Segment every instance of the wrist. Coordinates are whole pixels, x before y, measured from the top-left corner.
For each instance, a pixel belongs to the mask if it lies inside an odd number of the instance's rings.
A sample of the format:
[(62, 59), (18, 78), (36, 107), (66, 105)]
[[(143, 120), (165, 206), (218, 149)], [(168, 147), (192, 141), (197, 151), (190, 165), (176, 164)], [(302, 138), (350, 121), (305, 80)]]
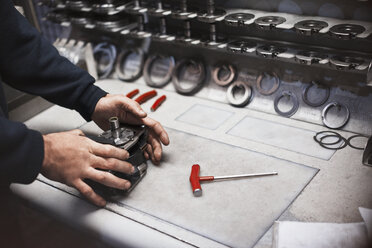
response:
[(45, 172), (45, 171), (49, 166), (51, 163), (51, 145), (52, 143), (49, 135), (42, 135), (44, 143), (44, 156), (42, 165), (41, 169), (41, 173)]

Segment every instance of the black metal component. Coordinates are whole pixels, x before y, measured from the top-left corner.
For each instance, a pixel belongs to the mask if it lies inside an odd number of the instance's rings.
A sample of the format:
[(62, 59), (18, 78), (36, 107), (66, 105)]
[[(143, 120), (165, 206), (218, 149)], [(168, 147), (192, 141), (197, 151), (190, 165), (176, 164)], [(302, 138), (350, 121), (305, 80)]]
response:
[(364, 26), (353, 24), (340, 24), (332, 27), (331, 27), (329, 31), (330, 33), (333, 37), (345, 40), (353, 39), (357, 37), (356, 36), (362, 33), (366, 30)]
[(236, 26), (242, 26), (247, 25), (247, 23), (255, 17), (255, 15), (248, 13), (234, 13), (226, 16), (224, 20), (227, 25)]
[(309, 36), (315, 34), (319, 33), (320, 30), (326, 27), (328, 27), (328, 23), (324, 22), (325, 21), (311, 20), (306, 20), (296, 23), (295, 26), (296, 32), (300, 34)]
[[(206, 71), (204, 63), (200, 61), (192, 59), (185, 59), (178, 62), (173, 72), (172, 78), (172, 82), (177, 92), (184, 95), (192, 95), (196, 93), (201, 90), (205, 82), (206, 76)], [(187, 74), (188, 82), (184, 82), (182, 78), (181, 79), (182, 74)], [(187, 85), (187, 87), (184, 86)]]
[(283, 23), (287, 20), (286, 19), (282, 17), (278, 16), (262, 16), (264, 17), (257, 18), (255, 21), (255, 23), (259, 28), (267, 30), (270, 30)]
[[(170, 81), (172, 77), (173, 72), (175, 65), (175, 61), (173, 57), (171, 56), (167, 57), (160, 55), (154, 55), (149, 57), (145, 63), (144, 68), (144, 77), (146, 84), (150, 86), (151, 87), (157, 88), (161, 88), (168, 84)], [(161, 71), (165, 71), (165, 75), (158, 76), (156, 80), (154, 80), (154, 75), (152, 75), (153, 71), (152, 69), (155, 64), (158, 61), (167, 61), (168, 63), (166, 64), (162, 63), (158, 65), (159, 69), (154, 71), (158, 72)]]
[(347, 144), (351, 147), (358, 150), (364, 150), (364, 147), (358, 147), (351, 144), (351, 140), (355, 138), (360, 137), (368, 139), (368, 137), (364, 135), (358, 134), (351, 136), (347, 139)]
[[(310, 84), (305, 88), (304, 89), (302, 93), (302, 98), (305, 103), (310, 106), (314, 107), (318, 107), (324, 104), (328, 99), (330, 95), (330, 88), (326, 86), (317, 84), (318, 83), (313, 82)], [(325, 91), (325, 95), (324, 98), (319, 100), (320, 101), (314, 102), (310, 101), (308, 95), (310, 88), (314, 87), (314, 86), (324, 90)]]
[(347, 56), (335, 56), (330, 59), (330, 64), (337, 69), (342, 70), (351, 70), (356, 68), (356, 67), (365, 63), (364, 59), (360, 58), (356, 58)]
[[(320, 61), (328, 59), (328, 56), (325, 54), (313, 51), (299, 51), (295, 56), (296, 61), (302, 64), (310, 65), (313, 64), (319, 63)], [(328, 60), (327, 61), (328, 63)]]
[[(281, 94), (277, 95), (274, 101), (274, 108), (277, 113), (282, 116), (286, 117), (290, 117), (296, 113), (299, 107), (299, 103), (296, 95), (290, 91), (283, 91)], [(278, 106), (281, 99), (285, 97), (288, 97), (292, 102), (292, 107), (289, 111), (285, 112), (281, 111)]]
[(116, 63), (116, 68), (115, 70), (120, 80), (127, 82), (131, 82), (137, 80), (142, 75), (142, 71), (144, 64), (145, 57), (144, 52), (140, 49), (131, 49), (127, 50), (123, 50), (118, 56)]
[(280, 47), (273, 45), (262, 45), (264, 46), (259, 46), (256, 50), (257, 55), (259, 55), (266, 58), (274, 58), (278, 56), (278, 54), (284, 53), (286, 50), (286, 48)]
[(243, 40), (237, 40), (239, 41), (234, 41), (227, 44), (227, 50), (236, 53), (242, 53), (253, 52), (255, 49), (257, 45), (257, 43), (251, 41)]

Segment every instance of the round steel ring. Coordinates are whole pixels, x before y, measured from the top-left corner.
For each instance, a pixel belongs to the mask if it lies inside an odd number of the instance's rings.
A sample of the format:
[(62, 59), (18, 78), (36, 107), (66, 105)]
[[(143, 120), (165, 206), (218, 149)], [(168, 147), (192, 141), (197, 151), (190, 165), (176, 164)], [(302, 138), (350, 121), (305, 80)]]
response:
[(308, 93), (311, 87), (316, 86), (316, 84), (315, 83), (311, 83), (305, 88), (304, 89), (302, 93), (302, 98), (305, 103), (310, 106), (314, 107), (318, 107), (324, 104), (328, 99), (330, 95), (330, 88), (326, 86), (318, 87), (324, 89), (326, 93), (325, 97), (317, 102), (311, 102), (308, 98)]
[[(113, 70), (116, 58), (117, 52), (116, 47), (113, 45), (106, 42), (102, 42), (104, 43), (100, 43), (94, 47), (93, 52), (94, 58), (97, 64), (97, 71), (99, 78), (106, 78), (110, 75)], [(107, 65), (103, 65), (99, 63), (101, 58), (102, 58), (102, 54), (107, 56), (109, 60)]]
[[(331, 102), (323, 109), (322, 114), (322, 120), (325, 126), (332, 129), (338, 129), (343, 127), (349, 120), (350, 116), (350, 112), (347, 106), (341, 104), (336, 102)], [(333, 125), (327, 121), (326, 117), (327, 113), (332, 107), (336, 107), (337, 106), (344, 107), (346, 110), (346, 115), (343, 121), (340, 125), (336, 126), (337, 125)]]
[(311, 35), (315, 33), (317, 33), (322, 29), (326, 27), (328, 27), (328, 23), (323, 21), (315, 20), (305, 20), (303, 21), (297, 22), (294, 27), (295, 27), (297, 33), (305, 35)]
[[(116, 66), (115, 70), (120, 80), (128, 82), (130, 82), (134, 81), (139, 78), (142, 74), (142, 70), (144, 63), (145, 56), (142, 50), (140, 49), (130, 49), (128, 50), (123, 50), (119, 55), (117, 59)], [(131, 54), (137, 54), (140, 58), (140, 62), (139, 66), (135, 71), (134, 73), (130, 74), (125, 74), (123, 68), (127, 60)]]
[[(318, 143), (321, 143), (322, 141), (320, 137), (318, 140), (318, 136), (321, 134), (323, 134), (330, 133), (333, 137), (337, 137), (338, 139), (338, 140), (334, 142), (328, 143), (323, 142), (323, 144), (328, 145), (333, 145), (339, 143), (341, 140), (342, 142), (342, 137), (339, 133), (332, 131), (321, 131), (317, 133), (315, 133), (317, 134), (313, 136), (314, 140)], [(326, 135), (322, 137), (329, 136), (328, 137), (331, 135)]]
[(368, 137), (364, 135), (359, 134), (355, 134), (357, 135), (354, 135), (348, 138), (347, 140), (347, 144), (351, 147), (358, 150), (364, 150), (364, 147), (357, 147), (351, 144), (351, 140), (355, 138), (360, 137), (367, 138), (368, 140)]
[[(276, 96), (276, 97), (274, 101), (274, 108), (277, 113), (282, 116), (286, 117), (290, 117), (297, 112), (297, 111), (299, 107), (299, 103), (297, 98), (296, 95), (289, 91), (283, 91), (280, 95)], [(292, 108), (289, 111), (285, 112), (281, 111), (278, 106), (279, 103), (282, 98), (289, 96), (293, 104)]]
[[(230, 85), (227, 90), (227, 99), (230, 104), (234, 106), (241, 107), (247, 105), (250, 100), (252, 95), (252, 91), (251, 87), (244, 83), (245, 82), (237, 81)], [(243, 97), (237, 99), (234, 95), (234, 90), (237, 88), (244, 89), (244, 93)]]
[(262, 82), (265, 75), (270, 75), (270, 73), (262, 73), (257, 77), (256, 86), (260, 94), (267, 96), (271, 95), (276, 92), (279, 88), (281, 83), (281, 81), (277, 75), (276, 73), (272, 72), (271, 75), (275, 78), (275, 82), (273, 86), (270, 90), (265, 91), (262, 87)]
[[(318, 142), (320, 146), (326, 149), (333, 150), (339, 150), (345, 148), (347, 145), (347, 141), (344, 137), (340, 136), (341, 140), (343, 141), (343, 145), (339, 147), (328, 147), (324, 142), (323, 144), (322, 139), (323, 139), (327, 136), (323, 136), (320, 140), (322, 141)], [(337, 141), (336, 145), (338, 143)]]
[[(160, 55), (151, 55), (146, 61), (144, 67), (144, 72), (143, 70), (144, 77), (146, 84), (152, 87), (157, 88), (161, 88), (168, 84), (172, 76), (173, 71), (175, 66), (175, 61), (173, 57), (171, 56), (167, 57)], [(151, 74), (151, 70), (153, 65), (156, 60), (161, 59), (165, 59), (163, 58), (168, 58), (169, 60), (168, 70), (166, 74), (162, 80), (159, 81), (161, 82), (156, 82), (152, 79)]]
[[(173, 72), (172, 78), (172, 82), (177, 92), (184, 95), (192, 95), (198, 92), (203, 86), (205, 82), (206, 76), (206, 71), (204, 63), (200, 61), (192, 59), (184, 59), (177, 63), (177, 64)], [(180, 81), (180, 74), (182, 70), (185, 66), (189, 66), (187, 65), (194, 65), (198, 72), (200, 72), (200, 76), (198, 78), (197, 82), (195, 82), (194, 86), (190, 88), (186, 88), (182, 87), (182, 85)]]
[(255, 15), (248, 13), (232, 13), (234, 14), (230, 14), (225, 17), (225, 22), (227, 25), (236, 26), (243, 26), (247, 23), (246, 22), (254, 18), (255, 16)]
[[(212, 69), (212, 77), (215, 83), (220, 86), (226, 86), (230, 84), (235, 78), (236, 74), (236, 71), (234, 67), (230, 64), (220, 64), (222, 65), (218, 65)], [(222, 69), (228, 70), (229, 71), (229, 75), (225, 78), (220, 78), (219, 74)]]

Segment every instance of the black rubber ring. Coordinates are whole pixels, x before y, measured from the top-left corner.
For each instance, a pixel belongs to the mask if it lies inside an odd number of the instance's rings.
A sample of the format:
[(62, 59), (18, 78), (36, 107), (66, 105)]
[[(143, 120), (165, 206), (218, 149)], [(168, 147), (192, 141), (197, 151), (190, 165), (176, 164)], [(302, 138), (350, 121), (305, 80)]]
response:
[[(341, 139), (340, 136), (332, 134), (328, 135), (327, 135), (320, 137), (320, 139), (319, 143), (322, 143), (324, 145), (333, 145), (337, 144), (342, 141), (342, 137)], [(329, 137), (337, 137), (338, 139), (337, 141), (331, 142), (324, 142), (323, 140)]]
[(338, 137), (339, 137), (339, 139), (337, 143), (338, 143), (342, 140), (342, 136), (338, 133), (333, 131), (329, 131), (327, 130), (325, 131), (321, 131), (317, 133), (313, 137), (316, 142), (319, 143), (321, 142), (319, 138), (318, 140), (318, 135), (325, 133), (329, 133), (333, 134)]
[(347, 141), (344, 137), (340, 136), (343, 141), (344, 142), (342, 146), (338, 147), (328, 147), (322, 143), (320, 142), (318, 142), (320, 146), (326, 149), (333, 150), (339, 150), (344, 148), (348, 145), (347, 142)]
[(347, 144), (351, 147), (358, 150), (364, 150), (364, 147), (357, 147), (351, 144), (351, 140), (357, 137), (363, 137), (368, 139), (368, 137), (364, 135), (358, 134), (356, 135), (354, 135), (348, 138), (347, 140)]

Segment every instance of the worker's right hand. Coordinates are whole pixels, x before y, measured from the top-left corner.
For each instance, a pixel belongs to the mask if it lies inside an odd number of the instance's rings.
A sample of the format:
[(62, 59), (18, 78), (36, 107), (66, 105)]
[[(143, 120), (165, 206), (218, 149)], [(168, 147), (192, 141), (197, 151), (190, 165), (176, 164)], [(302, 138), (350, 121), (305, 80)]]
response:
[(98, 169), (112, 170), (130, 174), (135, 170), (130, 163), (123, 161), (129, 158), (129, 153), (125, 150), (109, 145), (103, 145), (86, 138), (81, 130), (74, 130), (67, 132), (55, 133), (43, 135), (44, 143), (44, 160), (42, 166), (41, 173), (46, 177), (52, 180), (57, 181), (76, 188), (82, 194), (92, 202), (98, 206), (105, 206), (106, 202), (103, 198), (94, 192), (92, 188), (83, 181), (85, 179), (90, 179), (110, 187), (125, 190), (131, 186), (129, 181), (117, 177), (110, 173)]

